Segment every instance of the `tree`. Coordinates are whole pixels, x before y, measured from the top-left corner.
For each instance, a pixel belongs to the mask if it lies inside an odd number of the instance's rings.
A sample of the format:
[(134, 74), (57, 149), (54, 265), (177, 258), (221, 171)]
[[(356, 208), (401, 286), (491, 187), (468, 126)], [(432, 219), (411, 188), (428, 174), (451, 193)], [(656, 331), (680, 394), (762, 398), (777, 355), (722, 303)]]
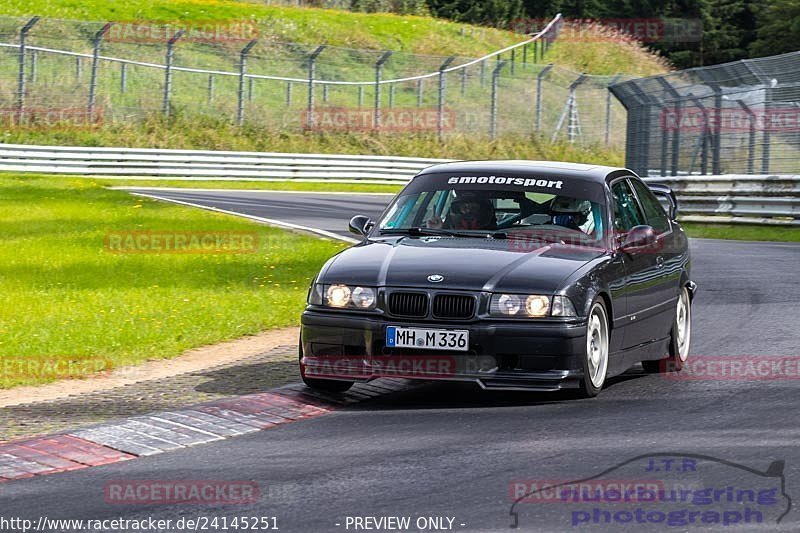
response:
[(510, 27), (514, 21), (518, 20), (524, 16), (524, 12), (522, 0), (428, 0), (429, 9), (434, 16), (461, 22), (480, 24), (498, 27)]
[(758, 57), (796, 51), (800, 48), (800, 3), (796, 0), (763, 0), (756, 14), (757, 29), (756, 34), (757, 38), (750, 47), (751, 57)]

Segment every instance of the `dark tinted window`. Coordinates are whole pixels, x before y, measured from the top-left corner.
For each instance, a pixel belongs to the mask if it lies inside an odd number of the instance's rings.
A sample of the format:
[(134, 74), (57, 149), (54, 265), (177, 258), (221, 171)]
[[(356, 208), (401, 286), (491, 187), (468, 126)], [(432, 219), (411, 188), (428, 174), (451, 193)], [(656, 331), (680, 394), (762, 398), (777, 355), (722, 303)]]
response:
[(633, 194), (626, 180), (620, 180), (612, 186), (612, 192), (614, 200), (614, 229), (618, 231), (625, 232), (638, 225), (645, 224), (645, 220)]
[(642, 206), (648, 224), (659, 232), (663, 232), (668, 231), (669, 227), (668, 217), (657, 199), (645, 184), (637, 180), (631, 180), (631, 181)]

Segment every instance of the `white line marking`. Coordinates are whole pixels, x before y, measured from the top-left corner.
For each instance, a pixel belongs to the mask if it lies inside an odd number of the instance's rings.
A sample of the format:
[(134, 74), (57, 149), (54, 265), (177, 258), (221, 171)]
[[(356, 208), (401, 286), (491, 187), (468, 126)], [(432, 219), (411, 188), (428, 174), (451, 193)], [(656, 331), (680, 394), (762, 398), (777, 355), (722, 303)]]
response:
[(266, 224), (278, 227), (308, 232), (329, 238), (354, 244), (361, 241), (343, 236), (324, 230), (272, 219), (222, 209), (215, 207), (162, 197), (155, 195), (143, 193), (131, 192), (132, 195), (144, 197), (198, 208), (220, 213), (241, 217), (249, 219)]
[(358, 196), (362, 195), (377, 196), (395, 196), (395, 193), (370, 192), (350, 191), (316, 191), (310, 190), (306, 191), (296, 190), (245, 189), (229, 189), (207, 188), (161, 187), (111, 186), (106, 188), (111, 190), (138, 191), (149, 191), (156, 192), (160, 191), (173, 192), (198, 192), (225, 193), (260, 193), (301, 194), (336, 195), (351, 195)]

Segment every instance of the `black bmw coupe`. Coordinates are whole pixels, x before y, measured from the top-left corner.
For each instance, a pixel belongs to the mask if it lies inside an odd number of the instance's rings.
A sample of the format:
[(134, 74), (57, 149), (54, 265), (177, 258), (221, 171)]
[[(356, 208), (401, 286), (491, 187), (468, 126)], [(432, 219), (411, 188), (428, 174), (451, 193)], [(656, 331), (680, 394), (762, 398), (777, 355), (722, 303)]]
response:
[(676, 199), (668, 187), (646, 184), (630, 170), (602, 166), (530, 161), (488, 161), (439, 164), (422, 171), (396, 196), (376, 223), (364, 216), (353, 216), (349, 228), (364, 240), (327, 261), (311, 285), (301, 327), (300, 370), (305, 384), (318, 390), (344, 391), (355, 382), (385, 377), (475, 382), (485, 389), (549, 391), (576, 388), (584, 396), (596, 396), (608, 379), (641, 362), (647, 372), (679, 371), (688, 356), (691, 332), (691, 304), (695, 292), (687, 237), (676, 219)]

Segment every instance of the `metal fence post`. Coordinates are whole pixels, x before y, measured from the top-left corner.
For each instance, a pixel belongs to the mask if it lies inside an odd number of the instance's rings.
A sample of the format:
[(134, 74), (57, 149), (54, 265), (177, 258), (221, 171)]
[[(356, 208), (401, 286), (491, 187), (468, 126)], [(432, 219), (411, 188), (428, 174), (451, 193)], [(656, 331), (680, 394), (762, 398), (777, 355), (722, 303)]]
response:
[(396, 86), (393, 82), (389, 87), (389, 100), (388, 105), (389, 109), (394, 107), (395, 95), (395, 90)]
[(420, 108), (422, 107), (423, 99), (423, 78), (422, 80), (421, 78), (417, 80), (417, 107)]
[(82, 77), (83, 68), (82, 67), (82, 57), (79, 56), (75, 58), (76, 63), (75, 66), (75, 71), (76, 81), (80, 81)]
[(706, 83), (711, 87), (715, 94), (714, 99), (715, 104), (714, 115), (715, 114), (712, 154), (712, 175), (721, 175), (721, 147), (722, 125), (722, 108), (723, 104), (721, 87), (716, 83)]
[(536, 115), (535, 128), (537, 132), (541, 130), (542, 99), (542, 83), (544, 78), (550, 71), (553, 67), (553, 64), (549, 64), (541, 70), (537, 76), (536, 108)]
[(445, 86), (446, 80), (445, 71), (455, 59), (455, 56), (449, 56), (439, 68), (439, 83), (438, 100), (437, 123), (437, 134), (440, 139), (442, 137), (444, 126), (444, 115), (445, 93)]
[(359, 85), (358, 88), (358, 104), (359, 108), (363, 107), (364, 103), (364, 94), (365, 90), (363, 85)]
[(247, 98), (248, 102), (252, 102), (254, 97), (255, 83), (255, 79), (251, 77), (249, 78), (248, 79), (248, 91)]
[(169, 40), (167, 44), (165, 67), (165, 80), (163, 92), (162, 113), (168, 117), (170, 113), (170, 98), (172, 82), (172, 65), (174, 58), (174, 45), (184, 34), (184, 30), (178, 30)]
[(324, 103), (328, 103), (329, 97), (329, 85), (327, 84), (323, 84), (323, 101)]
[(637, 85), (633, 83), (630, 88), (637, 95), (639, 104), (633, 108), (628, 108), (629, 115), (633, 111), (636, 123), (633, 131), (629, 128), (627, 133), (626, 148), (626, 164), (630, 153), (634, 164), (632, 169), (644, 178), (649, 175), (650, 122), (650, 117), (652, 105), (652, 99)]
[(539, 40), (537, 40), (532, 43), (533, 45), (533, 63), (537, 65), (539, 57), (538, 59)]
[(215, 79), (213, 75), (209, 75), (207, 83), (207, 99), (209, 105), (213, 105), (215, 93)]
[(40, 19), (39, 17), (32, 17), (20, 31), (19, 64), (17, 96), (17, 109), (20, 116), (17, 120), (22, 120), (22, 113), (24, 112), (26, 95), (26, 68), (27, 64), (26, 47), (27, 34)]
[(503, 61), (498, 63), (492, 73), (491, 90), (490, 124), (490, 137), (492, 140), (496, 139), (497, 131), (497, 99), (498, 79), (501, 71), (507, 62)]
[(609, 88), (612, 85), (621, 77), (621, 75), (617, 75), (607, 84), (606, 105), (605, 124), (604, 139), (604, 143), (607, 147), (610, 142), (611, 107), (611, 92)]
[(740, 107), (748, 116), (749, 121), (748, 144), (748, 167), (747, 174), (753, 174), (754, 172), (756, 139), (756, 120), (755, 113), (741, 100), (735, 100)]
[(127, 63), (121, 63), (120, 68), (120, 93), (126, 93), (127, 87)]
[(467, 68), (465, 67), (466, 68), (462, 68), (460, 73), (461, 75), (461, 94), (463, 97), (466, 93), (467, 81)]
[(308, 74), (308, 92), (307, 115), (306, 126), (310, 129), (314, 127), (316, 122), (313, 115), (314, 111), (314, 84), (316, 60), (326, 47), (325, 45), (320, 45), (309, 55)]
[[(761, 172), (765, 174), (769, 173), (770, 162), (771, 154), (770, 155), (771, 147), (771, 133), (769, 127), (765, 127), (762, 134), (763, 136)], [(771, 88), (765, 88), (764, 93), (765, 93), (764, 100), (764, 111), (765, 119), (770, 118), (771, 112), (772, 89)]]
[(486, 60), (484, 60), (480, 62), (480, 78), (481, 88), (485, 87), (485, 81)]
[[(680, 94), (667, 80), (662, 77), (658, 77), (656, 81), (668, 92), (674, 103), (674, 110), (678, 120), (677, 125), (673, 130), (672, 134), (671, 161), (671, 175), (676, 176), (678, 171), (680, 143), (680, 128), (682, 111), (682, 98)], [(643, 92), (636, 84), (632, 85), (646, 98)], [(704, 143), (703, 152), (703, 161), (705, 161), (706, 152)], [(698, 106), (703, 110), (705, 109), (700, 102), (695, 100)], [(666, 135), (666, 128), (662, 128), (661, 135)], [(705, 143), (705, 136), (707, 133), (707, 128), (703, 131), (704, 138), (703, 142)], [(646, 134), (649, 139), (649, 130)], [(703, 172), (705, 175), (705, 166)]]
[(391, 51), (385, 51), (375, 63), (375, 89), (374, 112), (374, 127), (376, 130), (380, 129), (381, 122), (380, 119), (381, 91), (380, 85), (383, 65), (391, 56), (393, 52)]
[(246, 72), (246, 67), (247, 57), (253, 47), (257, 44), (258, 40), (254, 39), (249, 42), (240, 52), (239, 75), (237, 97), (237, 107), (236, 122), (239, 126), (243, 125), (244, 119), (244, 96)]
[(293, 84), (290, 80), (290, 82), (287, 82), (286, 91), (286, 107), (290, 107), (292, 103), (292, 96)]
[(567, 134), (568, 142), (574, 143), (576, 136), (576, 132), (579, 132), (579, 128), (577, 112), (576, 93), (577, 88), (586, 78), (586, 74), (582, 74), (569, 85), (569, 92), (566, 104), (559, 118), (558, 122), (551, 138), (551, 142), (555, 142), (556, 138), (565, 121), (567, 122)]
[(102, 43), (103, 37), (113, 24), (112, 22), (108, 22), (96, 33), (93, 39), (93, 50), (91, 70), (88, 101), (88, 114), (89, 120), (93, 120), (96, 101), (96, 91), (100, 48)]
[(510, 67), (510, 71), (511, 75), (514, 75), (515, 71), (516, 53), (516, 48), (515, 48), (511, 50)]
[(580, 128), (576, 96), (578, 86), (584, 82), (587, 77), (585, 74), (581, 74), (569, 87), (570, 95), (570, 102), (569, 117), (567, 125), (568, 143), (574, 143), (577, 137), (581, 133)]

